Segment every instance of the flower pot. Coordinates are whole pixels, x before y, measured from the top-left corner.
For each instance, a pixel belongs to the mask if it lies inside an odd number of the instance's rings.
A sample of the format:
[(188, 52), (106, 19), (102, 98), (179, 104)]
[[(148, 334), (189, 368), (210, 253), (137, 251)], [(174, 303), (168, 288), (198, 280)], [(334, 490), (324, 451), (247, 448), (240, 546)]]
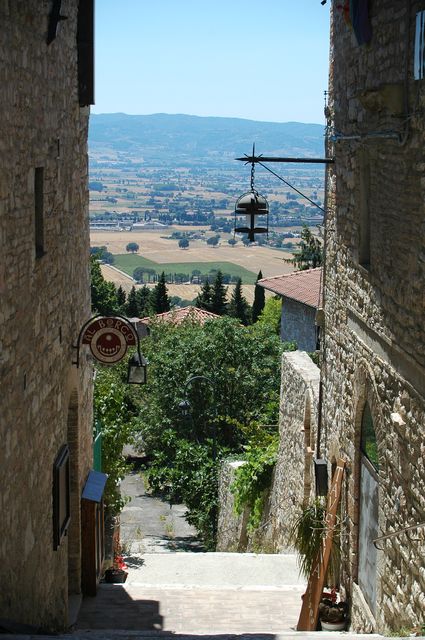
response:
[(105, 582), (108, 583), (124, 583), (126, 580), (128, 573), (125, 571), (121, 569), (107, 569), (105, 572)]
[(340, 631), (345, 630), (346, 625), (346, 621), (336, 622), (326, 622), (322, 620), (320, 620), (321, 626), (323, 631)]

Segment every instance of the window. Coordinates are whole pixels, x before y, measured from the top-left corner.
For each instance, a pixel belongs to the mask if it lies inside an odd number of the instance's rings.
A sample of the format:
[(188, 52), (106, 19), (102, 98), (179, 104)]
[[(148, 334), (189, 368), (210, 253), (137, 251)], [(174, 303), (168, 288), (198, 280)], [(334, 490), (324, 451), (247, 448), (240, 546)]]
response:
[(415, 80), (422, 80), (425, 75), (425, 11), (421, 11), (416, 14), (415, 50), (414, 51), (414, 76)]
[(366, 403), (363, 412), (361, 426), (361, 451), (376, 469), (378, 469), (378, 451), (375, 431), (372, 417), (369, 405), (370, 404)]
[(68, 445), (63, 445), (58, 454), (53, 466), (53, 549), (57, 550), (64, 535), (66, 535), (70, 521), (70, 457)]
[(94, 0), (80, 0), (78, 10), (77, 44), (78, 50), (78, 70), (79, 102), (80, 106), (87, 106), (94, 103)]
[(40, 258), (45, 254), (44, 247), (44, 167), (35, 168), (34, 177), (34, 212), (35, 234), (35, 250), (36, 258)]

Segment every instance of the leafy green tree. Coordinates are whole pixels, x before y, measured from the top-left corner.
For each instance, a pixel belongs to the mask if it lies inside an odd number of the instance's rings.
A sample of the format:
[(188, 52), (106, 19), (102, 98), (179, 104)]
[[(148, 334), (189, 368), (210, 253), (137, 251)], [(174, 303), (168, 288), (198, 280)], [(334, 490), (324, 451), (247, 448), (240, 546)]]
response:
[(206, 242), (207, 242), (207, 244), (214, 247), (218, 245), (220, 238), (219, 234), (208, 238)]
[(223, 315), (227, 313), (227, 305), (226, 298), (227, 290), (223, 283), (223, 276), (221, 270), (218, 270), (212, 287), (211, 304), (211, 311), (219, 315)]
[(105, 246), (94, 246), (90, 248), (90, 255), (94, 255), (101, 261), (107, 264), (113, 264), (114, 260), (114, 258), (113, 254), (107, 251), (107, 247)]
[(143, 283), (144, 272), (145, 273), (146, 272), (146, 268), (144, 267), (136, 267), (133, 271), (133, 278), (136, 282), (140, 282)]
[(238, 278), (232, 294), (230, 302), (228, 306), (228, 315), (235, 318), (239, 319), (244, 325), (248, 325), (250, 318), (250, 309), (248, 303), (245, 298), (242, 294), (242, 283), (241, 278)]
[(189, 240), (186, 238), (181, 238), (178, 243), (179, 248), (185, 249), (189, 247)]
[(127, 252), (136, 253), (139, 249), (139, 244), (135, 242), (131, 242), (126, 245), (126, 250)]
[(280, 298), (276, 297), (272, 297), (267, 300), (263, 309), (258, 319), (257, 324), (267, 325), (275, 333), (279, 335), (280, 331), (281, 318), (282, 302)]
[(89, 184), (89, 189), (94, 191), (98, 191), (101, 192), (105, 188), (103, 184), (101, 182), (97, 181), (90, 181)]
[[(144, 449), (151, 461), (148, 471), (149, 481), (154, 489), (166, 492), (170, 500), (183, 501), (189, 509), (188, 520), (199, 529), (207, 545), (212, 546), (214, 529), (211, 523), (217, 504), (217, 476), (220, 458), (232, 452), (239, 454), (249, 438), (253, 425), (277, 424), (279, 408), (280, 370), (278, 365), (282, 346), (279, 339), (265, 324), (245, 327), (231, 317), (206, 322), (204, 326), (189, 321), (178, 326), (160, 322), (151, 324), (151, 337), (144, 342), (143, 350), (149, 362), (149, 380), (143, 391), (143, 411), (140, 426)], [(189, 418), (183, 418), (179, 405), (184, 396), (184, 382), (192, 375), (207, 376), (211, 382), (196, 379), (186, 389), (192, 412)]]
[(118, 306), (115, 285), (111, 282), (107, 282), (103, 276), (101, 270), (100, 265), (96, 256), (92, 255), (90, 258), (91, 282), (91, 292), (92, 310), (93, 312), (107, 315), (116, 312)]
[(143, 317), (149, 315), (151, 308), (151, 291), (145, 284), (144, 286), (136, 290), (136, 297), (138, 312), (138, 317)]
[(313, 235), (307, 225), (303, 223), (303, 228), (301, 232), (301, 239), (298, 250), (293, 253), (293, 258), (285, 259), (285, 261), (294, 265), (296, 270), (304, 270), (319, 267), (323, 265), (323, 248), (320, 240)]
[(207, 277), (204, 283), (201, 288), (201, 289), (196, 298), (195, 305), (196, 307), (210, 311), (212, 310), (212, 288)]
[(102, 435), (102, 471), (108, 474), (104, 496), (107, 509), (113, 515), (117, 514), (124, 505), (119, 489), (119, 483), (129, 468), (122, 454), (124, 445), (133, 443), (136, 420), (136, 416), (139, 410), (130, 394), (135, 392), (124, 382), (125, 370), (125, 365), (120, 365), (110, 368), (97, 365), (94, 387), (94, 420), (99, 424)]
[(170, 311), (170, 301), (166, 285), (165, 276), (165, 272), (162, 272), (157, 284), (153, 290), (151, 296), (151, 305), (153, 313), (159, 314), (162, 313)]
[(261, 269), (258, 274), (254, 294), (254, 299), (252, 307), (252, 322), (255, 323), (258, 319), (259, 316), (264, 308), (265, 302), (265, 293), (264, 288), (258, 285), (258, 280), (261, 280), (263, 277)]
[(133, 286), (130, 291), (128, 297), (125, 309), (126, 313), (126, 316), (130, 318), (139, 316), (139, 309), (137, 300), (137, 296), (135, 287)]

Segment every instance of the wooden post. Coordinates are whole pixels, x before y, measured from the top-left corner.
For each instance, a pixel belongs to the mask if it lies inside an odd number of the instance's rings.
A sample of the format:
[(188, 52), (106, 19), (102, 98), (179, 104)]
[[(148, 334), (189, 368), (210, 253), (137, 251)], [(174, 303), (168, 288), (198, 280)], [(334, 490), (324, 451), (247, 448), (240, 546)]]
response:
[(343, 459), (339, 459), (332, 480), (332, 482), (327, 501), (327, 509), (325, 521), (325, 534), (316, 559), (314, 563), (308, 583), (306, 592), (303, 597), (303, 602), (297, 626), (297, 631), (316, 631), (318, 621), (319, 605), (321, 599), (333, 541), (333, 537), (336, 521), (337, 511), (340, 499), (345, 462)]

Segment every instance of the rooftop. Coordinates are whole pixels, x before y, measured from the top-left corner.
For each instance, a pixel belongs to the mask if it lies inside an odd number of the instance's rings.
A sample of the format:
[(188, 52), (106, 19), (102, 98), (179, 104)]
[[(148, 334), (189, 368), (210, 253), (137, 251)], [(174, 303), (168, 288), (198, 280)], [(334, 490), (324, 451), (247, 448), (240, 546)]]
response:
[(181, 324), (184, 320), (189, 319), (202, 325), (208, 320), (216, 319), (220, 318), (220, 316), (211, 312), (192, 306), (176, 309), (160, 314), (158, 314), (152, 317), (144, 317), (138, 321), (148, 325), (154, 321), (161, 321), (170, 322), (174, 324)]
[(322, 294), (321, 290), (322, 274), (322, 267), (299, 271), (283, 275), (260, 279), (257, 284), (270, 291), (280, 296), (292, 299), (309, 306), (316, 308), (322, 305)]

